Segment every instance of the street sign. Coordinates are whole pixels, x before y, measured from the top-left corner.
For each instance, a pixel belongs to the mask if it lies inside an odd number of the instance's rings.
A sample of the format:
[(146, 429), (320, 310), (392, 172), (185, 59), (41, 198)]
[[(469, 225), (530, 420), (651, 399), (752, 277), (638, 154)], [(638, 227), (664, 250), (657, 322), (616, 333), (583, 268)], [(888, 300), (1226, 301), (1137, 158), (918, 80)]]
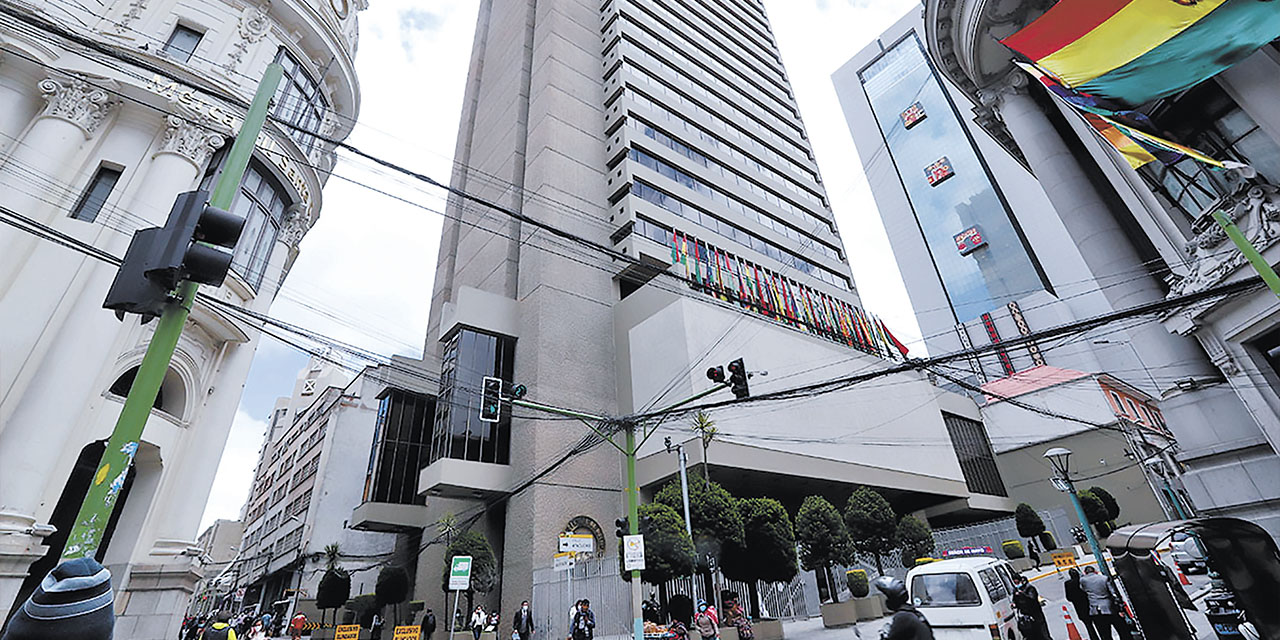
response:
[(624, 563), (624, 571), (642, 571), (645, 569), (644, 546), (644, 540), (643, 535), (629, 535), (623, 537)]
[(361, 627), (355, 624), (350, 625), (339, 625), (336, 629), (334, 638), (337, 640), (359, 640), (359, 636)]
[(594, 536), (590, 534), (578, 534), (562, 533), (559, 537), (559, 551), (564, 552), (587, 553), (594, 553)]
[(1066, 480), (1055, 476), (1050, 479), (1052, 484), (1058, 491), (1062, 492), (1066, 492), (1070, 491), (1070, 487)]
[(411, 625), (409, 626), (398, 626), (394, 628), (393, 635), (393, 640), (420, 640), (421, 631), (421, 627), (416, 625)]
[(459, 591), (468, 590), (470, 586), (470, 579), (472, 564), (472, 556), (454, 556), (451, 561), (449, 584), (449, 589)]
[(575, 567), (576, 563), (575, 558), (575, 553), (571, 552), (561, 552), (563, 553), (558, 553), (553, 556), (554, 568), (555, 571), (566, 571)]
[(1056, 551), (1051, 553), (1051, 557), (1055, 565), (1055, 572), (1059, 572), (1063, 569), (1077, 568), (1076, 556), (1073, 550), (1066, 550), (1064, 551)]

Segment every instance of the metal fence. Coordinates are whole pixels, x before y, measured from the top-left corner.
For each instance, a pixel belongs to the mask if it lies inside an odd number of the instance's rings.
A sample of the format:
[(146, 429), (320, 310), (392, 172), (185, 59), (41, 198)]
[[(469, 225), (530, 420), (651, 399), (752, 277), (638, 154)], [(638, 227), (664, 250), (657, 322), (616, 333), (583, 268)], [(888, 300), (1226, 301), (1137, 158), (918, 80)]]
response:
[[(934, 534), (936, 547), (940, 551), (946, 549), (989, 546), (999, 554), (1001, 543), (1006, 540), (1021, 540), (1013, 517), (1003, 519), (943, 529), (935, 530)], [(1038, 512), (1044, 522), (1047, 531), (1052, 532), (1059, 546), (1067, 546), (1073, 543), (1070, 531), (1072, 526), (1065, 510), (1060, 508)]]
[(597, 624), (595, 636), (599, 637), (630, 636), (633, 617), (631, 606), (631, 586), (621, 577), (617, 557), (610, 556), (606, 558), (577, 560), (575, 568), (567, 571), (556, 571), (549, 567), (534, 570), (531, 604), (535, 618), (535, 640), (563, 639), (569, 636), (570, 611), (573, 604), (584, 598), (590, 600)]

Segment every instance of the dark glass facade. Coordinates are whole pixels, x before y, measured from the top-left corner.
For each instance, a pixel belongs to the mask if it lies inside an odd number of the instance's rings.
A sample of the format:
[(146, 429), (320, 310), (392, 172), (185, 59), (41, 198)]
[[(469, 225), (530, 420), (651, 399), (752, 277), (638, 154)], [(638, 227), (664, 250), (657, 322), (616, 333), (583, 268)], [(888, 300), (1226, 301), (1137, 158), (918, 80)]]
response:
[(969, 490), (978, 493), (989, 495), (1007, 497), (1008, 494), (995, 462), (995, 457), (985, 427), (981, 422), (943, 412), (943, 417), (955, 451), (959, 460), (962, 472)]
[(417, 493), (417, 476), (426, 463), (435, 403), (431, 397), (397, 389), (387, 389), (381, 396), (363, 498), (364, 502), (425, 505), (425, 497)]
[(514, 369), (515, 339), (462, 328), (445, 343), (442, 354), (441, 384), (437, 402), (430, 454), (430, 462), (445, 458), (501, 464), (509, 464), (511, 424), (509, 411), (503, 411), (499, 422), (486, 422), (478, 419), (483, 377), (490, 376), (511, 383)]
[[(1021, 234), (927, 58), (914, 32), (893, 46), (860, 72), (860, 78), (883, 136), (958, 323), (967, 322), (1020, 297), (1048, 288)], [(988, 244), (964, 256), (957, 248), (955, 237), (977, 226)], [(928, 171), (944, 159), (951, 174)], [(921, 110), (927, 118), (903, 117), (915, 108)]]

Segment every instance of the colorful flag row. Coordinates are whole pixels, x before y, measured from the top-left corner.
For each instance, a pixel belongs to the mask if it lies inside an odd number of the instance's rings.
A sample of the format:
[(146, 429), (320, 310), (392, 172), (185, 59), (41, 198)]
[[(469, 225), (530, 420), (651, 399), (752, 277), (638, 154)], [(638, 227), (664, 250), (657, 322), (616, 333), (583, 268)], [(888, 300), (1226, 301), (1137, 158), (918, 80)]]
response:
[(768, 318), (888, 359), (905, 358), (909, 350), (889, 330), (882, 320), (870, 313), (701, 241), (673, 230), (672, 235), (672, 265), (681, 265), (686, 279), (692, 287), (727, 302), (733, 303)]

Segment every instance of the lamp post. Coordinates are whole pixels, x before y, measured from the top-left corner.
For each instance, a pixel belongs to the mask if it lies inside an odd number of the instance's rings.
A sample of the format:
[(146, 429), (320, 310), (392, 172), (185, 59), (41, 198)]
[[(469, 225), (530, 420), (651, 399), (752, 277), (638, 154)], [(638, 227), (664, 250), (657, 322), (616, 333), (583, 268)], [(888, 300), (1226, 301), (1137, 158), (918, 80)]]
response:
[(1058, 488), (1069, 495), (1079, 521), (1083, 529), (1100, 571), (1110, 579), (1111, 573), (1106, 562), (1100, 545), (1088, 521), (1069, 473), (1069, 459), (1072, 452), (1068, 449), (1061, 447), (1056, 447), (1045, 451), (1044, 456), (1050, 463), (1061, 482)]
[(692, 535), (689, 499), (686, 468), (687, 464), (687, 457), (684, 450), (683, 443), (673, 445), (670, 436), (666, 436), (664, 443), (668, 453), (676, 452), (678, 456), (681, 485), (683, 504), (684, 518), (686, 526), (686, 531), (692, 541)]

